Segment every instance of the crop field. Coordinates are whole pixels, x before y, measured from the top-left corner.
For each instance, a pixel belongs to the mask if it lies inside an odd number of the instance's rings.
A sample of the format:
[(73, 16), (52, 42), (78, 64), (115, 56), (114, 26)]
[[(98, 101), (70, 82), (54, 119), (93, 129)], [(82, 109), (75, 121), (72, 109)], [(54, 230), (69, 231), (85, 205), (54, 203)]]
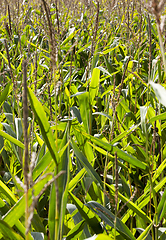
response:
[(79, 1), (53, 0), (24, 1), (16, 0), (0, 0), (0, 7), (0, 239), (21, 240), (141, 240), (166, 240), (166, 234), (166, 108), (166, 66), (165, 51), (166, 39), (165, 18), (166, 12), (164, 0), (157, 1), (103, 0), (98, 1), (86, 0)]

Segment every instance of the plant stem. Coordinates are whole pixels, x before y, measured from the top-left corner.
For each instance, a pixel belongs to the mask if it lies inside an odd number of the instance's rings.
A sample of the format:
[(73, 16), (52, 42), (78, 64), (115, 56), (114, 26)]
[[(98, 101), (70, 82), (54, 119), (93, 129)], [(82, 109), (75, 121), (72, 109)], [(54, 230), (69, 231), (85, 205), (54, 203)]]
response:
[(118, 198), (118, 165), (117, 156), (117, 152), (115, 152), (115, 213), (114, 228), (114, 239), (116, 240), (116, 230), (117, 216), (117, 212)]
[(26, 240), (30, 239), (29, 238), (28, 231), (28, 219), (29, 215), (28, 198), (28, 187), (29, 189), (28, 182), (29, 182), (28, 177), (29, 166), (28, 163), (29, 156), (28, 155), (28, 133), (27, 135), (28, 123), (27, 121), (28, 117), (28, 113), (27, 96), (27, 64), (26, 60), (24, 60), (23, 65), (23, 84), (24, 88), (23, 97), (23, 107), (24, 125), (24, 143), (25, 147), (24, 156), (24, 163), (23, 161), (24, 169), (24, 174), (25, 196), (25, 218), (26, 236)]

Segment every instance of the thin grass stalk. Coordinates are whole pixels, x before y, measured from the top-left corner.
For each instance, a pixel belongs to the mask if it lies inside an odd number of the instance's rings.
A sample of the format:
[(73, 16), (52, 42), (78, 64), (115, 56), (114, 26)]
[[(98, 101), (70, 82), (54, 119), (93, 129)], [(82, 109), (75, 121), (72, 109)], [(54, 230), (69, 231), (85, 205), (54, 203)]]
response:
[[(69, 90), (70, 94), (71, 93), (71, 89), (72, 77), (72, 70), (73, 56), (73, 48), (71, 54), (70, 67), (70, 77)], [(69, 119), (70, 117), (70, 104), (69, 106)], [(71, 41), (73, 47), (73, 38)]]
[(114, 240), (116, 240), (116, 228), (117, 220), (117, 216), (118, 210), (117, 212), (118, 198), (118, 165), (117, 156), (117, 152), (115, 152), (115, 213), (114, 228)]
[(15, 84), (13, 75), (13, 71), (12, 71), (10, 58), (9, 51), (6, 39), (4, 40), (5, 46), (7, 57), (8, 63), (10, 71), (10, 73), (13, 84), (14, 92), (15, 90)]
[(57, 23), (58, 33), (58, 37), (60, 34), (60, 30), (59, 17), (58, 8), (57, 4), (57, 0), (55, 2), (56, 13)]
[[(142, 6), (140, 2), (139, 5), (140, 3), (139, 10), (140, 17), (139, 30), (139, 42), (138, 47), (140, 50), (140, 46), (142, 41)], [(140, 51), (139, 49), (138, 58), (138, 72), (139, 74), (140, 66)]]
[(26, 236), (26, 240), (29, 240), (28, 231), (28, 220), (29, 216), (28, 199), (28, 192), (29, 186), (28, 181), (29, 183), (28, 177), (29, 167), (28, 160), (29, 162), (28, 144), (28, 132), (27, 134), (28, 126), (28, 112), (27, 95), (27, 62), (25, 59), (23, 62), (23, 84), (24, 88), (23, 97), (23, 107), (24, 125), (24, 146), (25, 144), (24, 157), (23, 167), (24, 173), (24, 179), (25, 191), (24, 189), (25, 195), (25, 218)]
[(37, 92), (37, 70), (38, 66), (37, 65), (37, 50), (35, 53), (35, 80), (34, 84), (35, 88), (35, 96)]
[(119, 90), (117, 100), (117, 105), (119, 103), (121, 92), (123, 87), (124, 79), (125, 81), (125, 76), (129, 62), (131, 57), (129, 57), (126, 63), (123, 74), (119, 88)]
[(151, 29), (150, 17), (148, 13), (148, 21), (149, 35), (149, 70), (148, 77), (150, 77), (151, 73), (151, 54), (152, 50), (151, 41), (152, 43)]
[(98, 27), (99, 21), (99, 1), (97, 1), (97, 10), (95, 24), (93, 36), (92, 40), (91, 53), (92, 58), (93, 56), (95, 47), (94, 44), (96, 43), (96, 39)]
[(118, 212), (117, 215), (121, 214), (120, 213), (124, 208), (131, 200), (132, 202), (137, 192), (137, 187), (135, 187), (134, 191), (129, 200), (123, 204), (123, 205)]
[(103, 205), (105, 208), (106, 202), (105, 200), (107, 199), (105, 199), (106, 185), (107, 172), (108, 158), (108, 151), (107, 151), (105, 163), (104, 172), (104, 187), (103, 200)]
[[(115, 87), (116, 79), (114, 74), (113, 92), (113, 94), (111, 100), (112, 108), (113, 112), (112, 123), (111, 128), (110, 135), (109, 139), (110, 137), (109, 142), (111, 140), (112, 141), (113, 140), (114, 130), (114, 125), (115, 111), (116, 111), (115, 106)], [(109, 114), (109, 107), (107, 111)]]
[(7, 9), (8, 7), (8, 11), (9, 23), (10, 34), (12, 37), (12, 31), (11, 20), (10, 7), (8, 3)]

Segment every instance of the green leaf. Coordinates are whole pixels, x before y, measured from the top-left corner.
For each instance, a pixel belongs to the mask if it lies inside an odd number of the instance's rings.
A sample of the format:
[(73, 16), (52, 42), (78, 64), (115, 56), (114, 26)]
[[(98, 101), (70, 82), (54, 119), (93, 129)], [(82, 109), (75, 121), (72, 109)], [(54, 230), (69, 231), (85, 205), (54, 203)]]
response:
[(85, 221), (86, 220), (83, 220), (77, 224), (73, 229), (71, 229), (67, 235), (66, 240), (75, 240), (79, 238), (82, 233), (83, 229), (84, 229)]
[(78, 95), (77, 96), (79, 102), (79, 106), (80, 110), (81, 118), (83, 122), (86, 132), (89, 132), (89, 94), (90, 93), (86, 92)]
[(150, 225), (148, 225), (148, 226), (141, 234), (137, 239), (138, 240), (145, 240), (147, 236), (147, 235), (151, 229), (153, 225), (153, 223), (152, 221)]
[[(19, 231), (20, 229), (20, 223), (18, 221), (23, 215), (24, 217), (25, 209), (25, 193), (22, 198), (18, 200), (12, 208), (3, 216), (2, 220), (6, 222), (10, 227), (13, 227), (14, 225), (18, 226)], [(36, 196), (41, 192), (47, 182), (50, 180), (51, 176), (48, 176), (43, 179), (39, 181), (33, 186), (34, 194)], [(29, 189), (28, 194), (28, 206), (29, 204), (29, 207), (32, 202), (32, 189)], [(30, 238), (30, 240), (33, 240), (33, 238), (29, 236)], [(25, 227), (24, 229), (24, 236), (25, 234)]]
[[(52, 157), (49, 151), (41, 158), (41, 159), (34, 169), (33, 172), (33, 180), (36, 180), (43, 171), (50, 165), (50, 164), (52, 160), (53, 162)], [(54, 165), (55, 167), (55, 164)]]
[[(12, 191), (11, 193), (11, 191), (0, 179), (0, 192), (2, 195), (4, 200), (5, 199), (9, 204), (9, 200), (12, 205), (13, 205), (18, 202), (17, 198), (14, 195)], [(22, 235), (23, 236), (25, 237), (25, 228), (19, 220), (20, 219), (14, 218), (13, 217), (14, 222), (13, 220), (13, 225), (10, 225), (10, 224), (7, 220), (7, 223), (12, 227), (14, 225), (15, 225)], [(4, 201), (1, 200), (0, 203), (1, 201), (1, 207), (3, 206), (4, 208), (3, 202), (5, 205)], [(5, 212), (6, 215), (4, 215), (3, 220), (7, 214), (8, 215), (9, 214)], [(32, 237), (29, 238), (32, 239)], [(0, 235), (1, 238), (1, 234)], [(8, 211), (8, 208), (7, 209)], [(1, 210), (2, 212), (2, 209)], [(9, 211), (10, 213), (10, 210)], [(11, 211), (12, 213), (12, 210)], [(1, 230), (0, 232), (1, 233)]]
[[(95, 137), (89, 135), (89, 134), (82, 132), (80, 132), (94, 143), (99, 146), (111, 153), (114, 154), (116, 153), (114, 152), (117, 152), (117, 156), (122, 159), (126, 161), (134, 166), (144, 170), (147, 170), (148, 166), (144, 163), (140, 161), (131, 155), (128, 154), (122, 150), (117, 147), (114, 146)], [(74, 128), (78, 131), (79, 133), (79, 129)]]
[(23, 240), (23, 238), (18, 234), (5, 222), (1, 220), (0, 221), (0, 232), (3, 236), (5, 239), (16, 240)]
[[(112, 212), (108, 210), (108, 209), (104, 207), (100, 204), (94, 201), (90, 201), (89, 203), (88, 201), (88, 206), (93, 209), (98, 216), (107, 224), (113, 228), (114, 228), (114, 223), (115, 217), (112, 213)], [(117, 219), (116, 225), (116, 229), (124, 238), (125, 239), (131, 240), (136, 240), (135, 238), (126, 225), (118, 218)]]
[[(134, 211), (132, 212), (134, 212), (147, 222), (150, 223), (152, 222), (150, 218), (148, 217), (146, 213), (145, 213), (134, 203), (124, 196), (119, 192), (118, 193), (118, 197), (125, 203), (127, 203), (127, 205), (129, 208), (130, 209)], [(115, 196), (115, 191), (114, 187), (106, 183), (106, 185), (113, 193)]]
[(103, 184), (99, 176), (91, 165), (87, 159), (79, 149), (78, 147), (73, 140), (71, 140), (72, 142), (73, 149), (75, 154), (78, 158), (85, 168), (86, 170), (89, 174), (94, 180), (95, 181), (96, 181), (98, 185), (99, 183), (102, 189)]
[(6, 99), (8, 95), (10, 88), (12, 88), (12, 85), (10, 81), (6, 86), (5, 88), (0, 95), (0, 108)]
[(100, 74), (100, 70), (98, 68), (94, 68), (93, 71), (91, 80), (89, 88), (89, 93), (90, 97), (89, 98), (91, 106), (93, 106), (93, 104), (95, 96), (97, 96), (99, 88)]
[(99, 235), (95, 235), (92, 237), (84, 239), (87, 240), (114, 240), (114, 238), (112, 237), (107, 236), (109, 235), (101, 234), (97, 234)]
[(71, 178), (71, 181), (69, 183), (69, 189), (71, 192), (78, 183), (85, 175), (86, 172), (88, 172), (84, 169), (86, 168), (82, 168), (72, 180)]
[[(138, 198), (135, 203), (138, 207), (140, 209), (141, 209), (146, 206), (149, 202), (150, 199), (153, 198), (153, 194), (150, 194), (150, 187), (149, 185), (149, 189)], [(164, 177), (159, 183), (155, 185), (154, 189), (156, 193), (165, 185), (166, 181), (166, 177)], [(130, 217), (133, 213), (133, 210), (131, 209), (129, 209), (124, 215), (122, 219), (123, 222), (125, 223)]]
[(160, 222), (164, 216), (166, 212), (166, 190), (165, 188), (163, 195), (162, 193), (162, 197), (159, 203), (157, 210), (158, 217), (158, 221)]
[(166, 118), (166, 112), (162, 113), (156, 116), (151, 118), (149, 121), (150, 123), (158, 120), (165, 120)]
[[(9, 64), (8, 61), (9, 60), (5, 57), (4, 53), (3, 55), (1, 51), (0, 54), (7, 64)], [(11, 62), (10, 64), (12, 69), (15, 70), (15, 68), (13, 64)]]
[(28, 93), (31, 104), (31, 106), (36, 118), (41, 129), (42, 135), (48, 148), (50, 152), (52, 157), (57, 165), (58, 161), (58, 156), (56, 150), (56, 145), (53, 136), (52, 131), (50, 127), (50, 125), (48, 121), (44, 110), (41, 103), (38, 100), (30, 88), (28, 88)]
[[(74, 221), (75, 225), (76, 225), (83, 220), (82, 216), (81, 215), (78, 211), (78, 210), (74, 204), (67, 204), (67, 209)], [(91, 235), (89, 232), (89, 230), (87, 226), (87, 224), (86, 224), (82, 233), (80, 237), (79, 238), (80, 240), (84, 240), (86, 237), (90, 237)]]
[(146, 132), (146, 120), (147, 110), (148, 110), (147, 106), (140, 106), (140, 110), (141, 124), (142, 129), (145, 134)]
[(70, 192), (69, 193), (71, 198), (78, 209), (78, 210), (83, 218), (85, 219), (88, 224), (94, 232), (94, 233), (99, 234), (97, 233), (102, 233), (103, 231), (99, 222), (95, 215), (92, 211), (91, 209), (90, 209), (86, 206), (76, 197)]
[(0, 180), (0, 194), (2, 194), (3, 193), (10, 201), (13, 205), (17, 202), (17, 199), (11, 190)]
[[(69, 155), (68, 136), (68, 124), (60, 147), (63, 151), (62, 150), (63, 153), (61, 157), (60, 156), (60, 161), (58, 167), (58, 172), (55, 173), (62, 171), (66, 172), (60, 176), (56, 181), (56, 185), (54, 184), (52, 185), (50, 197), (49, 212), (49, 220), (48, 220), (51, 239), (60, 240), (62, 239), (63, 230), (63, 226), (65, 215), (67, 200), (68, 194), (69, 174)], [(57, 194), (58, 191), (58, 196)]]
[(103, 112), (96, 112), (91, 115), (101, 115), (106, 117), (110, 120), (112, 120), (112, 117), (107, 114)]
[(161, 85), (157, 83), (155, 83), (151, 81), (150, 80), (150, 85), (152, 86), (157, 98), (158, 98), (159, 102), (165, 106), (166, 108), (166, 92), (165, 88)]
[[(114, 163), (114, 157), (106, 151), (101, 148), (96, 146), (97, 145), (93, 145), (93, 144), (89, 142), (90, 145), (97, 151), (103, 155), (108, 156), (109, 157), (111, 162)], [(118, 165), (124, 169), (127, 170), (127, 167), (122, 163), (118, 160)]]
[(61, 48), (63, 46), (71, 40), (72, 40), (75, 35), (76, 35), (79, 30), (80, 29), (76, 30), (72, 32), (71, 31), (71, 35), (70, 33), (69, 35), (61, 44)]
[(98, 234), (95, 239), (96, 240), (113, 240), (115, 238), (110, 238), (109, 236), (102, 234)]
[(5, 131), (0, 130), (0, 136), (1, 136), (13, 143), (19, 147), (23, 149), (24, 149), (24, 144), (15, 138), (4, 132)]

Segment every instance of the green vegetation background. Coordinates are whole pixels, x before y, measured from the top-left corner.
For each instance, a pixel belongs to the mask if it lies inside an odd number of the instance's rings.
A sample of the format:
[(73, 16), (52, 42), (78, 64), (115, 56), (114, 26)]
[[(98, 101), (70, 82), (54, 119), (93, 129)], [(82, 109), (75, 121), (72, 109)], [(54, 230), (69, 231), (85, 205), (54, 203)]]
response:
[(127, 0), (115, 1), (64, 1), (60, 0), (50, 1), (21, 1), (1, 1), (0, 30), (0, 192), (0, 239), (48, 239), (55, 240), (98, 239), (139, 240), (143, 239), (162, 240), (166, 239), (166, 205), (165, 201), (166, 193), (165, 187), (166, 181), (165, 173), (166, 161), (166, 120), (165, 59), (164, 47), (165, 43), (165, 10), (164, 1), (131, 1)]

